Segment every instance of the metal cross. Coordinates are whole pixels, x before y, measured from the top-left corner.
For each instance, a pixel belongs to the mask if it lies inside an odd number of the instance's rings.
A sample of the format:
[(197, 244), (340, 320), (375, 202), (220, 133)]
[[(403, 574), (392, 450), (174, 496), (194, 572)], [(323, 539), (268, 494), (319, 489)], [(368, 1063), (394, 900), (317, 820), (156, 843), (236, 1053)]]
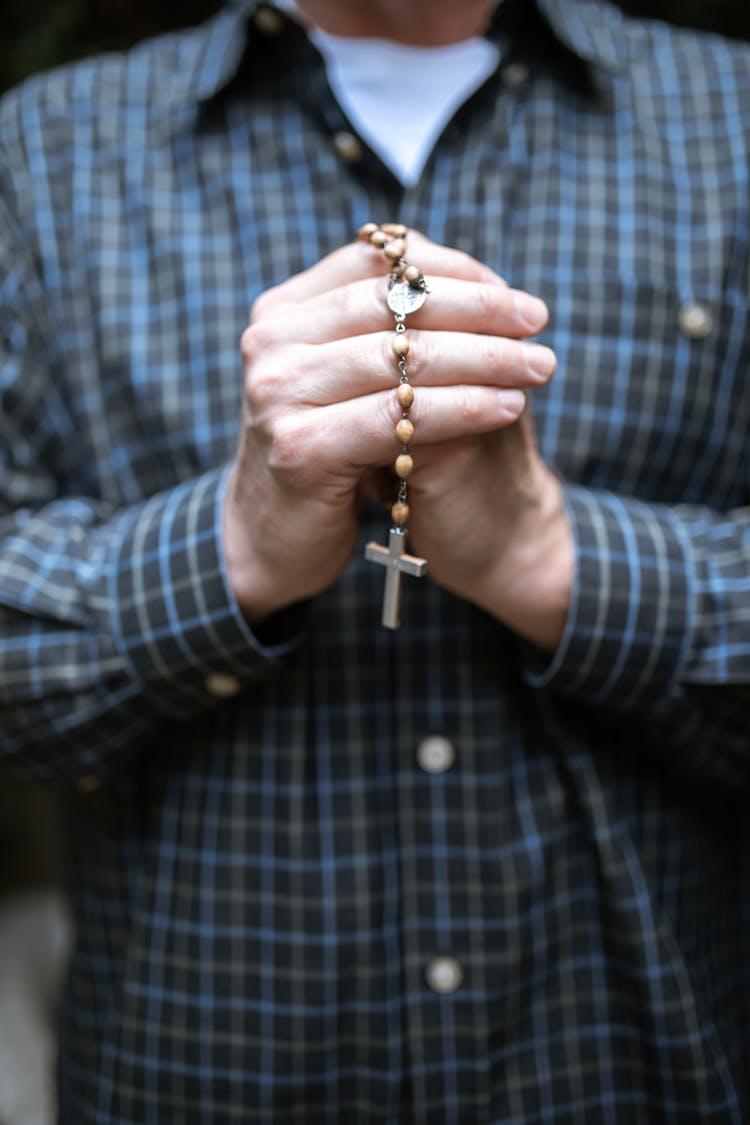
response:
[(388, 548), (372, 541), (365, 546), (365, 558), (387, 568), (382, 615), (382, 625), (391, 629), (398, 629), (400, 622), (400, 600), (401, 574), (405, 573), (417, 577), (423, 577), (427, 571), (427, 560), (405, 554), (406, 532), (398, 527), (392, 527), (389, 532)]

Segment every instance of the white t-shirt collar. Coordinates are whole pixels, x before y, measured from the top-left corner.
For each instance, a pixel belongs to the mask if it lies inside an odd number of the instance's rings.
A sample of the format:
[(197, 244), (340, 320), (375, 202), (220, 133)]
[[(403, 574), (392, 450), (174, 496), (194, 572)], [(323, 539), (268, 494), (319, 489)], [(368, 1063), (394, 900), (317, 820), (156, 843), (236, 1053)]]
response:
[[(308, 29), (308, 35), (323, 57), (332, 92), (354, 127), (406, 187), (417, 182), (438, 138), (457, 111), (496, 69), (500, 60), (500, 51), (496, 44), (478, 37), (441, 47), (415, 47), (380, 39), (361, 39), (337, 36), (314, 27)], [(294, 15), (294, 0), (276, 0), (277, 6)]]

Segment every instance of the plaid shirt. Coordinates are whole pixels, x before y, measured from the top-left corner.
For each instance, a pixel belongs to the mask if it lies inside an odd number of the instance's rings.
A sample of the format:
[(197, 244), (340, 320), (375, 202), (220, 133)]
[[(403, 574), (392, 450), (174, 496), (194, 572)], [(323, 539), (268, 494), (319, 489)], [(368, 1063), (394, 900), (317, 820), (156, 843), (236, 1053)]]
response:
[[(32, 80), (4, 99), (0, 113), (0, 739), (6, 764), (64, 789), (75, 847), (73, 888), (78, 939), (61, 1021), (62, 1120), (123, 1125), (178, 1122), (483, 1123), (745, 1122), (749, 1121), (750, 879), (748, 836), (750, 625), (748, 214), (750, 54), (746, 46), (627, 18), (590, 0), (544, 0), (545, 19), (500, 7), (502, 65), (446, 127), (418, 186), (405, 191), (353, 131), (331, 95), (320, 58), (297, 26), (248, 4), (226, 9), (204, 26)], [(237, 344), (253, 297), (343, 243), (369, 216), (393, 217), (468, 251), (548, 302), (559, 373), (533, 401), (541, 451), (562, 477), (576, 544), (576, 584), (563, 641), (551, 660), (527, 648), (490, 617), (427, 581), (410, 584), (400, 632), (379, 628), (383, 573), (357, 556), (333, 588), (253, 634), (231, 600), (221, 554), (218, 512), (237, 436), (242, 377)], [(385, 537), (385, 515), (365, 509), (361, 540)]]

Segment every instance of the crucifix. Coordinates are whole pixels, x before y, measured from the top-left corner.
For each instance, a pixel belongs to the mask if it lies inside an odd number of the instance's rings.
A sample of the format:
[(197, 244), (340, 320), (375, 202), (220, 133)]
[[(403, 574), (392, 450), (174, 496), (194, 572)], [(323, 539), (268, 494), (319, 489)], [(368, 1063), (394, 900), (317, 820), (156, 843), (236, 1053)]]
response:
[(400, 590), (402, 573), (422, 578), (427, 570), (427, 560), (405, 554), (409, 513), (407, 481), (415, 465), (409, 448), (414, 434), (414, 426), (409, 414), (414, 398), (414, 391), (409, 381), (407, 363), (410, 346), (405, 324), (406, 316), (422, 308), (429, 291), (422, 272), (405, 260), (407, 228), (401, 224), (385, 224), (381, 228), (371, 221), (359, 228), (357, 238), (381, 250), (391, 266), (386, 301), (395, 318), (394, 335), (391, 342), (391, 351), (398, 367), (399, 379), (396, 389), (396, 398), (401, 414), (395, 426), (395, 436), (402, 449), (392, 465), (399, 482), (398, 494), (391, 510), (392, 525), (387, 548), (372, 541), (365, 546), (365, 558), (387, 568), (381, 623), (388, 629), (398, 629), (400, 622)]
[(398, 629), (400, 622), (400, 590), (402, 573), (422, 578), (427, 572), (427, 560), (405, 554), (406, 533), (402, 528), (392, 527), (389, 532), (388, 548), (372, 541), (367, 544), (365, 550), (365, 557), (370, 561), (386, 567), (386, 578), (382, 614), (382, 625), (391, 629)]

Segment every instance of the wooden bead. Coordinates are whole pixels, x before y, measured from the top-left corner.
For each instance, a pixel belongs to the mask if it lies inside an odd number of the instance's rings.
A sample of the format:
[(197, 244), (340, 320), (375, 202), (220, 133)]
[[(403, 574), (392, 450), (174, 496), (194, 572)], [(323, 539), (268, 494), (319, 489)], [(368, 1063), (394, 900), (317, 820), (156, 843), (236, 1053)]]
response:
[(357, 232), (357, 238), (362, 241), (368, 242), (372, 234), (376, 232), (379, 229), (374, 222), (369, 222), (362, 225)]
[(404, 279), (413, 287), (420, 287), (423, 283), (423, 276), (420, 270), (414, 266), (408, 266), (404, 272)]
[(407, 479), (412, 473), (414, 466), (413, 458), (408, 454), (401, 453), (396, 459), (394, 466), (396, 475), (402, 479)]
[(369, 241), (370, 243), (380, 249), (384, 248), (386, 244), (390, 241), (388, 236), (379, 228), (370, 234)]
[(385, 245), (384, 250), (385, 255), (391, 260), (395, 261), (402, 258), (406, 250), (406, 242), (402, 239), (394, 239)]
[(407, 383), (399, 383), (396, 393), (398, 402), (402, 409), (407, 410), (413, 404), (414, 398), (414, 391), (411, 385)]
[(408, 522), (410, 512), (408, 504), (402, 501), (398, 501), (391, 507), (391, 516), (395, 524), (402, 526)]
[(395, 356), (400, 359), (405, 357), (409, 351), (409, 340), (407, 334), (404, 332), (394, 334), (392, 341), (392, 349)]
[(401, 224), (388, 223), (382, 225), (382, 230), (396, 239), (405, 239), (407, 234), (407, 227)]
[(390, 277), (394, 283), (400, 280), (403, 276), (406, 266), (402, 260), (398, 260), (391, 263)]
[(403, 417), (398, 423), (396, 427), (396, 435), (399, 441), (404, 445), (408, 445), (412, 439), (414, 432), (414, 427), (410, 420)]

